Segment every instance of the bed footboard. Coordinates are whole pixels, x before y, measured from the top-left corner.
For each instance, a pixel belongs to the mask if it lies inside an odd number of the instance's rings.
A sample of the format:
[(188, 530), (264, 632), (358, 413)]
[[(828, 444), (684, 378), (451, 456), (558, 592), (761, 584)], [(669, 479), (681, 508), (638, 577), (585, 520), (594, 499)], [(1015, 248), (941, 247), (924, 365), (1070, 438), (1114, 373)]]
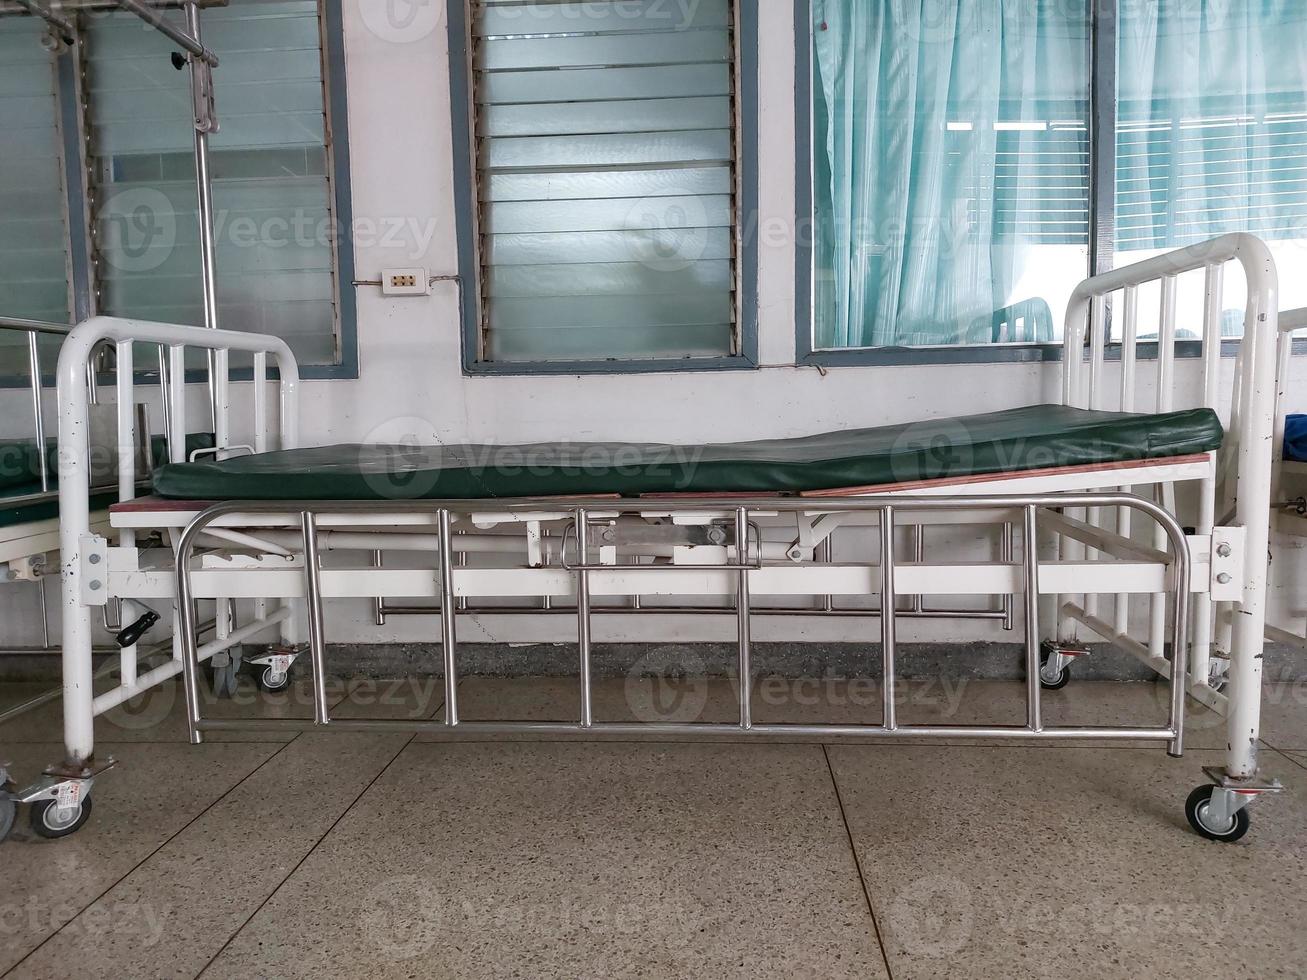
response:
[[(1105, 409), (1173, 411), (1179, 397), (1220, 412), (1228, 421), (1227, 438), (1211, 476), (1201, 482), (1194, 549), (1238, 561), (1229, 584), (1237, 586), (1236, 601), (1214, 604), (1211, 595), (1198, 595), (1194, 611), (1191, 692), (1202, 701), (1226, 713), (1230, 741), (1224, 778), (1252, 781), (1256, 780), (1263, 648), (1267, 607), (1269, 512), (1273, 483), (1273, 445), (1276, 426), (1276, 365), (1279, 340), (1277, 269), (1268, 248), (1254, 235), (1233, 234), (1156, 257), (1088, 280), (1075, 290), (1067, 314), (1063, 397), (1067, 405)], [(1177, 289), (1181, 275), (1204, 273), (1200, 380), (1196, 398), (1177, 373), (1177, 347), (1185, 341), (1177, 333)], [(1225, 270), (1232, 261), (1241, 264), (1247, 283), (1244, 330), (1231, 403), (1221, 404), (1221, 325)], [(1160, 283), (1159, 331), (1156, 341), (1154, 406), (1137, 405), (1142, 342), (1138, 332), (1140, 287)], [(1103, 633), (1093, 596), (1080, 603), (1059, 602), (1063, 638), (1082, 625)], [(1156, 596), (1150, 604), (1146, 656), (1161, 657), (1165, 611)], [(1104, 638), (1131, 649), (1129, 602), (1119, 597), (1114, 622)], [(1085, 543), (1064, 537), (1061, 545), (1068, 556), (1083, 557)], [(1157, 486), (1159, 499), (1174, 512), (1174, 486)], [(1211, 684), (1228, 675), (1224, 696)], [(1114, 308), (1108, 302), (1118, 293), (1122, 299)], [(1129, 525), (1115, 530), (1129, 535)], [(1113, 317), (1121, 327), (1112, 332)]]

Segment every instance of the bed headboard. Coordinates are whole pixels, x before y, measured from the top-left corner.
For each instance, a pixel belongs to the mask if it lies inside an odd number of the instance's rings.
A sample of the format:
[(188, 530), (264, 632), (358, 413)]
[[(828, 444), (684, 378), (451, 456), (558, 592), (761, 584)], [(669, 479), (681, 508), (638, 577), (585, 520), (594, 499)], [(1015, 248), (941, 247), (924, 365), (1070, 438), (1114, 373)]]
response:
[[(94, 317), (71, 329), (60, 349), (57, 369), (59, 480), (61, 514), (82, 510), (92, 467), (87, 456), (94, 378), (86, 369), (95, 350), (105, 342), (115, 345), (116, 356), (118, 479), (120, 500), (135, 497), (137, 461), (132, 449), (138, 442), (134, 368), (136, 344), (159, 348), (165, 432), (171, 462), (185, 460), (188, 430), (184, 358), (188, 347), (213, 353), (214, 372), (210, 375), (215, 435), (219, 449), (228, 446), (231, 413), (228, 352), (237, 351), (253, 354), (252, 428), (255, 452), (297, 447), (299, 429), (299, 375), (297, 361), (286, 342), (273, 336), (112, 317)], [(269, 357), (276, 363), (280, 406), (275, 419), (268, 403)]]

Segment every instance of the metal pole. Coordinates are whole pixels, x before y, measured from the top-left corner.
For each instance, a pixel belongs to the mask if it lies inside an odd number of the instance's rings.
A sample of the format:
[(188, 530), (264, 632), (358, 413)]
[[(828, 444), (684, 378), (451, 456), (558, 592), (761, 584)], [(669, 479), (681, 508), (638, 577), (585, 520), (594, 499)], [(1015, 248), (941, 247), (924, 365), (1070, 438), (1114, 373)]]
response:
[(172, 433), (171, 400), (170, 379), (169, 381), (167, 347), (163, 344), (158, 345), (158, 361), (160, 396), (162, 401), (162, 412), (165, 434), (170, 438)]
[(1033, 504), (1025, 508), (1024, 535), (1024, 590), (1026, 643), (1027, 711), (1027, 723), (1030, 730), (1037, 733), (1042, 731), (1041, 689), (1040, 672), (1041, 639), (1039, 634), (1038, 547), (1038, 520), (1037, 509)]
[(49, 25), (60, 32), (62, 41), (71, 44), (76, 37), (76, 27), (70, 19), (34, 0), (17, 0), (18, 4), (25, 8), (30, 14), (43, 20)]
[(445, 724), (452, 727), (459, 724), (457, 699), (456, 650), (456, 626), (458, 614), (454, 578), (454, 556), (451, 531), (451, 516), (449, 510), (441, 509), (438, 515), (439, 555), (441, 582), (441, 604), (440, 609), (444, 671), (445, 700), (444, 711)]
[(195, 606), (188, 567), (191, 551), (190, 542), (194, 536), (188, 529), (177, 543), (175, 551), (175, 563), (177, 578), (177, 600), (174, 606), (178, 624), (174, 638), (175, 652), (179, 654), (182, 662), (183, 689), (189, 739), (192, 744), (200, 744), (202, 740), (198, 680), (199, 662)]
[[(384, 602), (384, 597), (373, 597), (373, 618), (375, 626), (384, 626), (386, 622), (387, 611)], [(372, 553), (372, 567), (379, 568), (383, 567), (383, 552), (375, 549)]]
[(578, 509), (575, 514), (576, 537), (578, 553), (577, 590), (576, 598), (581, 681), (581, 726), (587, 729), (593, 725), (591, 663), (591, 616), (590, 573), (587, 569), (588, 561), (588, 515), (586, 509)]
[(895, 702), (896, 614), (897, 598), (894, 575), (895, 554), (894, 537), (894, 507), (889, 505), (881, 507), (881, 597), (883, 712), (883, 725), (886, 730), (893, 731), (898, 727)]
[(200, 42), (198, 32), (190, 21), (190, 11), (197, 8), (196, 4), (187, 4), (188, 23), (194, 35), (188, 34), (164, 19), (161, 13), (140, 0), (115, 0), (118, 6), (133, 13), (178, 45), (188, 53), (198, 58), (212, 67), (217, 67), (219, 63), (218, 56)]
[[(48, 492), (50, 488), (49, 462), (43, 411), (42, 380), (39, 353), (38, 332), (28, 330), (27, 335), (34, 428), (40, 472), (40, 483), (42, 492)], [(43, 646), (48, 648), (50, 644), (50, 631), (46, 582), (43, 576), (38, 582), (39, 601), (40, 605)]]
[(315, 517), (313, 511), (305, 511), (300, 514), (304, 551), (306, 600), (311, 664), (314, 693), (315, 723), (321, 725), (329, 725), (329, 719), (325, 677), (325, 646), (321, 588), (321, 569)]
[(738, 647), (740, 689), (739, 693), (740, 727), (745, 730), (752, 728), (751, 705), (751, 630), (750, 613), (749, 550), (748, 538), (749, 534), (748, 509), (742, 506), (736, 513), (736, 557), (741, 566), (737, 592)]
[[(1014, 528), (1012, 524), (1006, 522), (1001, 530), (1000, 547), (1000, 559), (1003, 563), (1010, 564), (1015, 560)], [(1014, 596), (1006, 595), (1001, 598), (1000, 608), (1003, 622), (1003, 630), (1011, 632), (1014, 627)]]
[[(1186, 696), (1189, 687), (1189, 661), (1190, 577), (1191, 557), (1183, 530), (1176, 527), (1173, 520), (1163, 528), (1171, 542), (1175, 554), (1174, 611), (1170, 719), (1169, 726), (1176, 733), (1168, 748), (1168, 754), (1177, 757), (1183, 755)], [(1260, 684), (1257, 693), (1260, 699)]]
[[(195, 174), (197, 193), (197, 219), (199, 228), (203, 323), (206, 328), (216, 329), (219, 325), (216, 295), (216, 253), (214, 237), (212, 191), (207, 128), (196, 125), (193, 135)], [(228, 444), (226, 400), (226, 372), (227, 352), (206, 349), (211, 416), (215, 435), (215, 444), (221, 449)], [(197, 42), (200, 36), (200, 12), (198, 6), (191, 4), (186, 9), (187, 25)], [(207, 70), (193, 57), (191, 61), (191, 83), (193, 96), (198, 96), (203, 84), (200, 73)], [(136, 0), (122, 0), (126, 6)], [(188, 48), (194, 56), (199, 53)]]
[[(832, 536), (828, 535), (822, 542), (817, 551), (816, 557), (818, 562), (829, 565), (833, 560), (833, 545)], [(822, 597), (821, 609), (828, 614), (834, 610), (834, 595), (827, 594)]]
[(31, 376), (30, 383), (35, 432), (40, 469), (40, 481), (42, 491), (49, 491), (49, 469), (48, 452), (45, 435), (45, 423), (43, 413), (42, 382), (39, 358), (38, 336), (36, 332), (30, 330), (27, 334), (29, 366)]
[[(912, 529), (913, 555), (913, 561), (917, 563), (924, 563), (925, 557), (924, 526), (915, 524)], [(911, 596), (910, 611), (920, 613), (923, 608), (923, 596), (919, 593)]]

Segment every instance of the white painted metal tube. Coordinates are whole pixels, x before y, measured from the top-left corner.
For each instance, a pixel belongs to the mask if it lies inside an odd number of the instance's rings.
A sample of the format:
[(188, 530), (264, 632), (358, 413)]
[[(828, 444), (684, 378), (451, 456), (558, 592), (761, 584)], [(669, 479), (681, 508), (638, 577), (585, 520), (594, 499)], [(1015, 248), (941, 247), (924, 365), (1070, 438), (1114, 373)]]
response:
[[(426, 533), (321, 530), (318, 534), (321, 552), (356, 551), (415, 552), (426, 553), (439, 551), (438, 535)], [(526, 554), (526, 538), (522, 535), (462, 533), (454, 536), (452, 547), (454, 554)], [(297, 545), (300, 537), (293, 532), (274, 530), (260, 531), (257, 537), (243, 535), (244, 543), (252, 545), (260, 540), (284, 551)], [(615, 546), (617, 553), (672, 558), (677, 546), (670, 544), (623, 544), (620, 540)], [(756, 557), (771, 561), (788, 560), (789, 545), (782, 542), (762, 542), (761, 551), (756, 543), (750, 547)], [(545, 539), (540, 542), (542, 554), (552, 562), (562, 558), (563, 541), (559, 539)], [(216, 534), (219, 529), (211, 528), (207, 533)]]
[(1268, 504), (1273, 490), (1273, 456), (1280, 450), (1273, 446), (1276, 410), (1276, 376), (1279, 334), (1278, 321), (1279, 287), (1277, 270), (1270, 252), (1259, 242), (1261, 252), (1245, 261), (1249, 298), (1243, 343), (1251, 386), (1246, 396), (1247, 413), (1244, 419), (1239, 459), (1236, 521), (1244, 527), (1246, 566), (1242, 601), (1234, 622), (1231, 649), (1228, 773), (1231, 778), (1252, 778), (1257, 772), (1256, 752), (1260, 726), (1262, 665), (1265, 636), (1268, 577), (1267, 558), (1271, 515)]
[[(170, 661), (142, 675), (130, 684), (124, 679), (119, 686), (95, 698), (94, 711), (97, 716), (147, 691), (153, 687), (183, 672), (183, 662), (176, 660)], [(274, 625), (290, 613), (288, 608), (282, 608), (266, 619), (254, 621), (232, 632), (224, 639), (213, 640), (198, 647), (195, 659), (201, 663), (210, 659), (216, 654), (230, 649)]]
[(254, 422), (253, 427), (255, 452), (260, 454), (269, 451), (269, 434), (270, 424), (268, 418), (267, 391), (267, 352), (259, 351), (253, 355), (253, 404)]
[[(94, 317), (71, 329), (61, 346), (57, 365), (60, 534), (62, 585), (61, 607), (64, 704), (65, 766), (76, 771), (85, 768), (94, 753), (94, 709), (92, 653), (93, 645), (91, 606), (83, 602), (81, 565), (84, 539), (90, 536), (89, 487), (92, 473), (88, 441), (91, 386), (85, 370), (98, 343), (136, 341), (172, 346), (187, 345), (203, 348), (219, 347), (250, 352), (264, 351), (273, 355), (281, 372), (282, 422), (290, 445), (297, 444), (299, 369), (289, 346), (279, 338), (122, 318)], [(174, 375), (171, 399), (175, 407), (183, 398), (176, 393), (185, 386), (183, 374)], [(181, 427), (178, 419), (171, 419), (170, 435)]]

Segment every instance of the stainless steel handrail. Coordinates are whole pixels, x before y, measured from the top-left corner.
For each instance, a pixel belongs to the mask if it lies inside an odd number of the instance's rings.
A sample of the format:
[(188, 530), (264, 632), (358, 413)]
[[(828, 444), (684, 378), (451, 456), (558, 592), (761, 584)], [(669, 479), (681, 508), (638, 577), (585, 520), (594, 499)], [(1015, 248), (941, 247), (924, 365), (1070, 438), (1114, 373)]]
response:
[[(325, 639), (321, 626), (323, 601), (317, 537), (319, 516), (373, 513), (434, 515), (442, 531), (438, 544), (442, 586), (442, 639), (447, 697), (444, 722), (412, 723), (412, 729), (455, 737), (495, 734), (580, 735), (606, 737), (641, 735), (737, 736), (743, 733), (804, 737), (948, 737), (1143, 738), (1167, 740), (1172, 756), (1183, 752), (1185, 702), (1189, 673), (1188, 640), (1191, 557), (1185, 531), (1173, 515), (1152, 501), (1122, 492), (955, 497), (909, 497), (886, 495), (831, 499), (773, 498), (726, 501), (712, 498), (606, 502), (592, 498), (453, 501), (383, 501), (221, 502), (191, 520), (177, 544), (175, 578), (186, 707), (191, 741), (200, 742), (202, 731), (238, 727), (244, 722), (201, 718), (199, 695), (199, 653), (195, 636), (196, 610), (190, 572), (197, 541), (207, 528), (232, 515), (285, 517), (288, 525), (299, 525), (306, 562), (305, 583), (316, 724), (359, 730), (394, 730), (394, 723), (363, 721), (333, 722), (325, 708)], [(748, 585), (749, 567), (739, 567), (739, 624), (740, 716), (737, 724), (597, 724), (592, 717), (590, 577), (600, 570), (586, 564), (572, 569), (577, 581), (577, 624), (581, 690), (579, 722), (550, 724), (461, 722), (451, 692), (456, 688), (454, 579), (456, 558), (449, 531), (452, 514), (523, 513), (562, 515), (574, 522), (583, 555), (588, 519), (596, 513), (673, 512), (734, 514), (739, 541), (752, 513), (821, 513), (875, 510), (881, 519), (882, 607), (895, 610), (893, 535), (896, 513), (1000, 509), (1024, 511), (1023, 569), (1028, 681), (1025, 726), (899, 726), (894, 711), (895, 614), (882, 617), (882, 681), (885, 705), (882, 725), (756, 725), (752, 723)], [(1045, 728), (1042, 719), (1038, 675), (1040, 655), (1037, 541), (1041, 508), (1116, 507), (1142, 512), (1155, 520), (1170, 543), (1174, 597), (1170, 711), (1166, 728)], [(259, 730), (303, 725), (294, 721), (264, 720), (256, 723)]]

